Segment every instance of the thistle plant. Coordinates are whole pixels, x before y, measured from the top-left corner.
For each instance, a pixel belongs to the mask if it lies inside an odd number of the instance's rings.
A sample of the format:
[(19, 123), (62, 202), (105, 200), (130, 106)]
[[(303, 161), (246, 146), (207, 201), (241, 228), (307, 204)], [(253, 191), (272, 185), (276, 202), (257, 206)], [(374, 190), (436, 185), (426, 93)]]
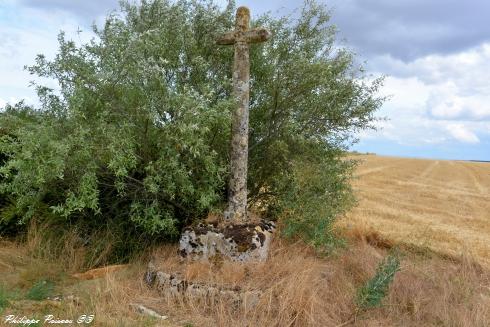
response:
[(395, 254), (390, 254), (380, 263), (374, 276), (358, 291), (357, 298), (357, 304), (360, 309), (368, 309), (380, 306), (383, 299), (387, 294), (389, 287), (393, 281), (396, 272), (400, 270), (400, 262), (399, 257)]

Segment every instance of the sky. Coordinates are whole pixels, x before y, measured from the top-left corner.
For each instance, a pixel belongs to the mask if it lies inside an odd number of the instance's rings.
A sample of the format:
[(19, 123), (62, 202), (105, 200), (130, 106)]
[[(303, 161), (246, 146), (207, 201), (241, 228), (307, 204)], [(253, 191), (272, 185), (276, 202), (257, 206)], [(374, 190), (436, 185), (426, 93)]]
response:
[[(377, 122), (378, 130), (362, 132), (358, 135), (360, 140), (353, 148), (358, 151), (397, 156), (468, 160), (490, 160), (490, 25), (487, 17), (490, 12), (490, 0), (321, 0), (332, 10), (331, 22), (338, 27), (338, 40), (357, 54), (357, 61), (363, 62), (368, 73), (373, 76), (385, 76), (385, 84), (380, 94), (390, 97), (377, 114), (387, 119)], [(36, 104), (36, 96), (28, 82), (34, 79), (22, 68), (33, 63), (36, 54), (43, 53), (50, 59), (57, 53), (57, 34), (62, 30), (77, 43), (87, 42), (92, 36), (90, 27), (94, 22), (100, 24), (110, 11), (118, 8), (118, 0), (0, 0), (0, 107), (24, 99), (27, 103)], [(237, 5), (247, 5), (255, 15), (268, 11), (281, 16), (303, 5), (301, 0), (237, 0)]]

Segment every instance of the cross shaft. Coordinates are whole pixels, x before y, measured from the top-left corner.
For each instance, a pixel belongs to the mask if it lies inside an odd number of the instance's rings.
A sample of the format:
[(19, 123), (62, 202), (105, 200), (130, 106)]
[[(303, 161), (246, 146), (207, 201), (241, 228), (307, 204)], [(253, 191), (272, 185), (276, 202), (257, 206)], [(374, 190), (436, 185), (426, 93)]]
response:
[(224, 215), (226, 220), (233, 223), (243, 223), (247, 221), (247, 184), (248, 150), (249, 110), (249, 81), (250, 77), (249, 44), (264, 42), (270, 38), (271, 34), (267, 29), (261, 28), (249, 29), (250, 19), (250, 10), (246, 7), (238, 7), (236, 15), (235, 30), (225, 33), (216, 40), (217, 45), (234, 45), (233, 88), (233, 95), (237, 102), (237, 106), (233, 113), (232, 122), (231, 158), (230, 167), (230, 175), (228, 201), (228, 206)]

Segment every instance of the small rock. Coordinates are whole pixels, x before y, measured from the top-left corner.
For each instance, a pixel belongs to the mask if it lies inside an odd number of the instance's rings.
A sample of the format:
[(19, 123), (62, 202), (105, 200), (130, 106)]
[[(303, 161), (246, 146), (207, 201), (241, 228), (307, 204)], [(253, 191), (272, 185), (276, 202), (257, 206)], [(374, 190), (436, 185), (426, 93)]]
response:
[(168, 316), (165, 316), (158, 313), (157, 312), (142, 305), (141, 304), (131, 303), (130, 306), (134, 310), (139, 313), (142, 314), (153, 317), (163, 320), (168, 319)]
[(46, 300), (57, 302), (69, 302), (78, 305), (80, 304), (80, 299), (77, 297), (73, 295), (57, 295), (55, 296), (51, 296), (46, 298)]

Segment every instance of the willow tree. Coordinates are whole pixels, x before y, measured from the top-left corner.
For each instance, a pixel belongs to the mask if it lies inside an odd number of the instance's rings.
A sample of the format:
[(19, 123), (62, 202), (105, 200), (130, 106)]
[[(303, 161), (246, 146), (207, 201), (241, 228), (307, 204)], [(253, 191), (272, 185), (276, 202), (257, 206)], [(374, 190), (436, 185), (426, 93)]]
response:
[[(1, 168), (2, 182), (0, 190), (12, 197), (22, 223), (39, 216), (39, 208), (49, 208), (55, 217), (64, 217), (72, 224), (79, 222), (97, 229), (111, 221), (123, 227), (119, 232), (164, 237), (175, 235), (182, 226), (202, 217), (214, 208), (222, 210), (228, 194), (230, 125), (233, 107), (231, 78), (233, 47), (216, 47), (215, 38), (233, 28), (235, 7), (232, 2), (225, 8), (206, 1), (172, 1), (154, 0), (123, 4), (120, 11), (108, 16), (103, 27), (93, 27), (96, 37), (88, 44), (78, 45), (60, 33), (58, 54), (51, 61), (39, 54), (34, 65), (28, 68), (32, 74), (57, 80), (59, 91), (36, 85), (41, 105), (37, 109), (21, 105), (9, 110), (31, 111), (36, 119), (25, 119), (17, 115), (7, 114), (0, 117), (2, 126), (11, 126), (8, 137), (3, 135), (0, 150), (8, 159)], [(328, 9), (308, 0), (298, 16), (278, 18), (268, 14), (251, 21), (251, 27), (263, 26), (272, 32), (271, 40), (250, 48), (251, 72), (248, 196), (249, 202), (273, 218), (281, 217), (286, 235), (297, 235), (319, 245), (330, 245), (332, 221), (348, 208), (352, 193), (349, 186), (352, 163), (343, 156), (359, 130), (369, 128), (383, 99), (376, 94), (382, 81), (366, 77), (350, 51), (338, 46)]]

